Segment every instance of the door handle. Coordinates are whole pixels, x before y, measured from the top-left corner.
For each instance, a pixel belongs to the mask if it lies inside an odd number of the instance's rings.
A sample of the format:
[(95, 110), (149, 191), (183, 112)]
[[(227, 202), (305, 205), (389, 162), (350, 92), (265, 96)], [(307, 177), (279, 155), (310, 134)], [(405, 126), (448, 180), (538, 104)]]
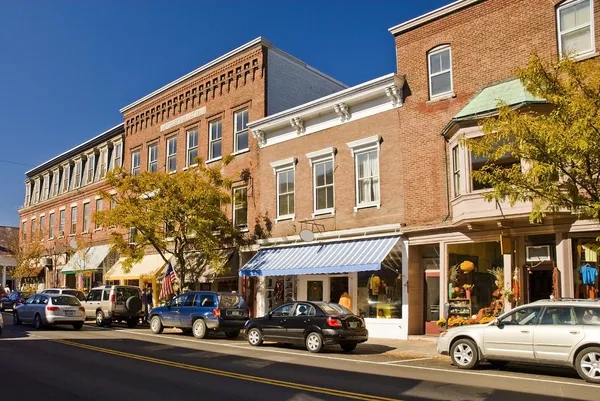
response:
[(577, 335), (575, 334), (579, 334), (579, 331), (573, 330), (569, 332), (571, 333), (569, 334)]
[(521, 333), (526, 334), (530, 333), (530, 330), (521, 330)]

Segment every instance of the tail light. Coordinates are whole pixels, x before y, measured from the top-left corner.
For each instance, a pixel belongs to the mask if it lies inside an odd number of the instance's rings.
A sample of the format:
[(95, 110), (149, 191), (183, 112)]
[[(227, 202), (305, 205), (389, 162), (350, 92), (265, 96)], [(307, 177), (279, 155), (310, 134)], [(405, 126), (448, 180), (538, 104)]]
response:
[(116, 293), (115, 295), (114, 293), (110, 295), (109, 301), (112, 302), (116, 302)]
[(215, 308), (217, 309), (213, 309), (213, 313), (215, 317), (220, 318), (221, 316), (221, 312), (219, 308)]
[(326, 322), (331, 327), (342, 327), (342, 323), (340, 319), (329, 317)]
[(47, 311), (54, 312), (59, 310), (61, 308), (54, 306), (48, 306), (46, 309)]
[(80, 311), (85, 312), (85, 308), (82, 306), (80, 306), (79, 309)]

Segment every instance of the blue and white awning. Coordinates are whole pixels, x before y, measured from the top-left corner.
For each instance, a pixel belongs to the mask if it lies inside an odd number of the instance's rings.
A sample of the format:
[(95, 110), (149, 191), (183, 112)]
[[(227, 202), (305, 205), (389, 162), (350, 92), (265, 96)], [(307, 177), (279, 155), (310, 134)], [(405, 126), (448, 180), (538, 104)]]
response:
[(318, 243), (285, 247), (261, 249), (239, 272), (240, 276), (267, 276), (317, 274), (337, 274), (353, 272), (380, 270), (382, 262), (399, 240), (399, 236), (388, 236), (375, 238), (350, 240), (337, 242)]

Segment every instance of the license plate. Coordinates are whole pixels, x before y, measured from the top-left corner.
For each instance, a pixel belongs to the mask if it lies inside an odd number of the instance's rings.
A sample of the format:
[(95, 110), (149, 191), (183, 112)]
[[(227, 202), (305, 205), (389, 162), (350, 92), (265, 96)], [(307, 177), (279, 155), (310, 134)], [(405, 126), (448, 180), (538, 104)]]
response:
[(349, 327), (352, 328), (356, 328), (358, 327), (358, 323), (356, 322), (349, 322)]
[(74, 311), (66, 310), (65, 313), (66, 316), (72, 316), (74, 315)]
[(231, 315), (234, 316), (241, 316), (241, 312), (239, 311), (231, 311)]

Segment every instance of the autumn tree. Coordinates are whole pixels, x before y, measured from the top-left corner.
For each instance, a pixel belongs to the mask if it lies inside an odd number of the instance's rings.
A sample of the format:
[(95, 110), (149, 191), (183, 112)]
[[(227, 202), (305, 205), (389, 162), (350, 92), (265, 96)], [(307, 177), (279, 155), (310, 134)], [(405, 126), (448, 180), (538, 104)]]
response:
[(42, 259), (46, 254), (46, 250), (40, 241), (38, 233), (32, 233), (29, 240), (24, 238), (20, 241), (18, 229), (13, 231), (7, 232), (3, 242), (7, 253), (11, 255), (15, 260), (15, 266), (9, 272), (12, 278), (18, 281), (24, 278), (30, 277), (36, 274), (42, 266)]
[[(233, 225), (225, 212), (225, 208), (232, 203), (231, 195), (232, 180), (222, 174), (222, 167), (229, 162), (231, 158), (224, 158), (223, 163), (208, 167), (200, 160), (197, 166), (174, 174), (163, 172), (144, 172), (138, 175), (133, 175), (120, 171), (111, 172), (107, 178), (107, 183), (113, 188), (115, 193), (102, 193), (103, 196), (112, 200), (114, 205), (111, 209), (96, 213), (94, 217), (97, 224), (105, 226), (117, 226), (129, 231), (132, 238), (114, 232), (111, 241), (113, 248), (124, 258), (124, 270), (130, 269), (132, 264), (142, 259), (148, 247), (152, 248), (167, 262), (174, 258), (173, 266), (182, 284), (186, 284), (186, 273), (196, 277), (198, 272), (191, 273), (190, 268), (199, 269), (211, 266), (217, 270), (223, 263), (223, 255), (222, 248), (232, 246), (242, 240), (241, 234)], [(191, 263), (190, 254), (199, 256), (205, 263)]]
[[(570, 211), (582, 218), (600, 220), (600, 59), (579, 62), (566, 58), (550, 63), (533, 54), (527, 66), (517, 71), (518, 77), (527, 91), (534, 96), (546, 101), (547, 105), (528, 108), (515, 108), (500, 103), (497, 117), (489, 118), (483, 122), (484, 137), (464, 141), (475, 155), (488, 158), (488, 163), (479, 171), (473, 173), (473, 180), (494, 187), (486, 196), (488, 200), (498, 200), (507, 201), (513, 205), (517, 202), (532, 202), (534, 206), (530, 219), (538, 222), (549, 212)], [(524, 162), (508, 168), (493, 163), (508, 154)]]

